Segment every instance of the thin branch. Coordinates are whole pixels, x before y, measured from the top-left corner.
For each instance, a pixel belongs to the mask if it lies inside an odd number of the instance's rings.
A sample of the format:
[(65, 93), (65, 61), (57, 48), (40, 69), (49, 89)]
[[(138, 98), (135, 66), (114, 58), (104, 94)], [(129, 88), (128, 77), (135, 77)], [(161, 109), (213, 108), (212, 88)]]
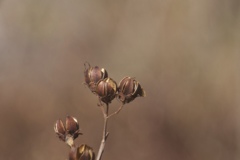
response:
[(107, 117), (104, 107), (104, 104), (102, 103), (100, 98), (98, 96), (99, 103), (97, 104), (100, 108), (102, 112), (103, 116), (103, 117)]
[(106, 110), (104, 110), (104, 107), (102, 103), (101, 102), (100, 100), (100, 106), (103, 113), (104, 120), (104, 124), (103, 131), (102, 139), (99, 149), (96, 160), (101, 160), (103, 152), (104, 152), (105, 145), (107, 138), (109, 134), (107, 131), (107, 127), (108, 115), (109, 106), (110, 105), (106, 104)]
[(122, 109), (124, 104), (122, 104), (118, 109), (117, 111), (113, 113), (106, 117), (109, 118), (119, 113)]
[(102, 105), (100, 105), (100, 108), (103, 114), (104, 118), (107, 117), (107, 116), (105, 112), (104, 106)]

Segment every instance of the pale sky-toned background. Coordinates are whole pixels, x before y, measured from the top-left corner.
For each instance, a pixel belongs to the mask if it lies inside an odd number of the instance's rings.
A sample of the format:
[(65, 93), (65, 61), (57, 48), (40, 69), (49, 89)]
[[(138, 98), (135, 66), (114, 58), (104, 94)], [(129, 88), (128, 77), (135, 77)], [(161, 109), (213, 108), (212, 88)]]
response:
[[(101, 112), (97, 106), (97, 99), (82, 83), (84, 79), (83, 74), (85, 61), (105, 68), (111, 77), (118, 82), (125, 76), (131, 76), (136, 78), (147, 92), (147, 98), (139, 98), (124, 107), (120, 114), (110, 120), (108, 129), (110, 133), (102, 160), (120, 160), (124, 159), (137, 160), (240, 160), (240, 8), (240, 0), (203, 0), (199, 1), (157, 0), (119, 0), (115, 1), (83, 0), (71, 0), (67, 1), (59, 0), (0, 0), (0, 6), (0, 152), (0, 159), (9, 160), (41, 160), (45, 159), (54, 160), (65, 160), (68, 154), (68, 147), (56, 138), (53, 129), (53, 124), (58, 118), (65, 119), (66, 114), (74, 116), (79, 120), (80, 126), (84, 135), (78, 138), (77, 144), (86, 143), (94, 148), (97, 153), (102, 134), (103, 120)], [(117, 110), (119, 103), (115, 100), (111, 106), (111, 111)]]

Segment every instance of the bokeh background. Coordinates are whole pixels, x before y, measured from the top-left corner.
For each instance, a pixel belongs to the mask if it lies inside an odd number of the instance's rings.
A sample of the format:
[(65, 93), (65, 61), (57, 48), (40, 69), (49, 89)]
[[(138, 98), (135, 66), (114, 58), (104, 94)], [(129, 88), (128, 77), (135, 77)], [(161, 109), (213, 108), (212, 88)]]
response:
[[(77, 118), (84, 135), (77, 139), (77, 144), (87, 143), (97, 152), (102, 134), (103, 120), (101, 112), (97, 106), (97, 98), (82, 84), (84, 80), (83, 74), (85, 61), (106, 68), (110, 76), (118, 82), (125, 76), (136, 77), (146, 91), (147, 97), (137, 99), (124, 107), (120, 114), (110, 120), (108, 129), (110, 133), (104, 154), (103, 159), (122, 160), (122, 159), (139, 160), (240, 160), (240, 154), (240, 49), (240, 0), (203, 0), (199, 1), (157, 0), (120, 0), (116, 1), (102, 0), (50, 0), (0, 0), (0, 155), (0, 160), (41, 160), (45, 159), (56, 160), (66, 160), (68, 153), (68, 147), (56, 138), (53, 128), (54, 123), (58, 118), (65, 119), (66, 115), (71, 115)], [(114, 101), (111, 105), (111, 111), (116, 110), (121, 103)]]

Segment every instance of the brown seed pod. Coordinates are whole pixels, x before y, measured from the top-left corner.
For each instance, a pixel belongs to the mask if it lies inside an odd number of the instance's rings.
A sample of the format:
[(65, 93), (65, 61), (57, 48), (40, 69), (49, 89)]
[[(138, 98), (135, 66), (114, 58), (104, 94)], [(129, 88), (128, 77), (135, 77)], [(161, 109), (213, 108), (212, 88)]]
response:
[(96, 91), (96, 87), (97, 83), (101, 80), (103, 80), (103, 79), (108, 77), (108, 75), (107, 71), (103, 68), (100, 69), (98, 66), (92, 67), (91, 67), (89, 63), (86, 63), (84, 64), (85, 68), (84, 74), (85, 78), (85, 83), (94, 94)]
[(102, 101), (107, 104), (107, 103), (111, 103), (111, 102), (115, 97), (117, 90), (117, 85), (115, 81), (113, 79), (109, 78), (106, 78), (98, 82), (96, 90), (97, 95), (100, 97), (101, 101)]
[(80, 145), (82, 146), (77, 147), (73, 147), (70, 149), (69, 156), (69, 160), (95, 160), (95, 153), (94, 153), (92, 148), (89, 146), (85, 144)]
[(80, 133), (79, 132), (79, 125), (77, 119), (71, 116), (67, 116), (66, 119), (66, 130), (67, 134), (68, 134), (72, 135), (74, 139), (77, 138)]
[(72, 146), (69, 152), (69, 156), (68, 160), (78, 160), (77, 155), (77, 148), (73, 147)]
[(132, 101), (137, 97), (143, 97), (147, 95), (141, 86), (138, 81), (135, 80), (135, 78), (128, 77), (124, 77), (120, 82), (118, 88), (118, 96), (117, 96), (120, 101), (125, 104), (126, 103), (128, 103)]
[(68, 143), (71, 147), (72, 143), (71, 141), (77, 138), (79, 134), (83, 134), (81, 133), (80, 132), (79, 125), (77, 119), (71, 116), (67, 116), (66, 119), (66, 125), (64, 126), (63, 122), (61, 120), (57, 120), (54, 126), (54, 130), (57, 135), (58, 135), (59, 139), (67, 143)]
[(78, 150), (77, 154), (78, 160), (95, 160), (95, 153), (94, 153), (92, 148), (89, 146), (85, 144), (82, 144), (79, 148), (78, 146)]

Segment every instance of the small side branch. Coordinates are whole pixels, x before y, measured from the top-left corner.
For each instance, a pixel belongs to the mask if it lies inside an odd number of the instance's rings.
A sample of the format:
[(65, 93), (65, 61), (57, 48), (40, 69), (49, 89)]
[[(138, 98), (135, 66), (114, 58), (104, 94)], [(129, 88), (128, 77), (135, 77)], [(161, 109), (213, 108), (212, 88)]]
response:
[(122, 110), (123, 106), (123, 103), (118, 109), (117, 111), (109, 115), (107, 118), (109, 118), (117, 114)]

